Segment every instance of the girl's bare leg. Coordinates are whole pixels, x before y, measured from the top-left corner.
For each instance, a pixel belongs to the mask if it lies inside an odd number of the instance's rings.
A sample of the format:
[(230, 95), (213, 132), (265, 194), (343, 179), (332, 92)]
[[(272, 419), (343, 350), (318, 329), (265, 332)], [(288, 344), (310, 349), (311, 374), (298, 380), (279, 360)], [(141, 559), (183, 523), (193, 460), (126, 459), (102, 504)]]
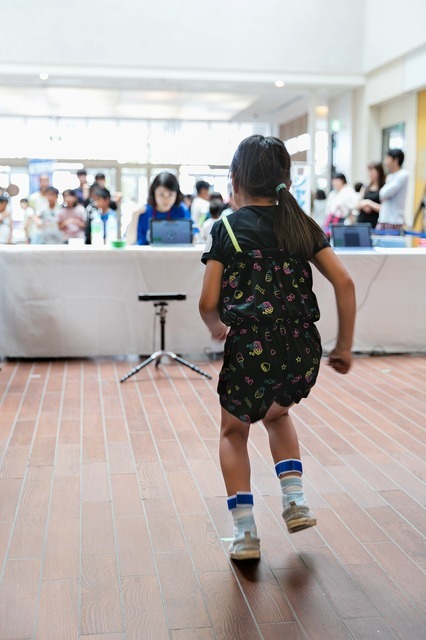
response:
[(286, 459), (295, 459), (300, 460), (300, 448), (296, 430), (289, 414), (290, 407), (283, 407), (274, 402), (263, 419), (263, 423), (268, 433), (270, 449), (275, 464)]
[(220, 440), (219, 453), (221, 467), (228, 495), (234, 495), (239, 491), (250, 492), (250, 464), (247, 447), (249, 431), (250, 427), (231, 414), (222, 407)]
[(300, 459), (300, 449), (297, 434), (289, 412), (290, 407), (282, 407), (275, 402), (268, 411), (263, 421), (268, 433), (271, 452), (275, 463), (275, 469), (281, 485), (283, 510), (283, 516), (289, 532), (293, 533), (316, 525), (316, 519), (306, 504), (302, 483), (302, 465)]

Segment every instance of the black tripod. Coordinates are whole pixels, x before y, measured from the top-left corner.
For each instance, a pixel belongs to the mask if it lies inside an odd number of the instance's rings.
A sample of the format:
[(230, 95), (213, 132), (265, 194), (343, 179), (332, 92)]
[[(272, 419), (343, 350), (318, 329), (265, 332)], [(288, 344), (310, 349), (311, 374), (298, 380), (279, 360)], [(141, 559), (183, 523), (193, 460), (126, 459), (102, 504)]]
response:
[(160, 300), (154, 303), (154, 307), (157, 308), (156, 315), (160, 317), (161, 337), (161, 349), (153, 353), (150, 357), (134, 368), (129, 371), (126, 375), (122, 377), (120, 381), (123, 382), (154, 361), (156, 369), (161, 362), (161, 358), (166, 356), (184, 365), (203, 376), (211, 379), (210, 375), (195, 365), (185, 360), (173, 352), (165, 350), (165, 327), (168, 302), (165, 300), (182, 300), (186, 299), (186, 294), (141, 294), (138, 299), (145, 301)]

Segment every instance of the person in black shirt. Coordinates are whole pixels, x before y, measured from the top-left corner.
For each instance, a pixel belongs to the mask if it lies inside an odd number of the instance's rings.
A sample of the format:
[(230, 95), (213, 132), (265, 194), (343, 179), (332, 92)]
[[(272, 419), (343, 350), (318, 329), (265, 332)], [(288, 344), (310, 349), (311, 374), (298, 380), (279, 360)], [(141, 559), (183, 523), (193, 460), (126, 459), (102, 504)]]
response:
[(340, 373), (346, 373), (351, 365), (351, 350), (355, 311), (354, 287), (351, 279), (329, 245), (320, 227), (303, 212), (290, 192), (290, 157), (282, 141), (276, 138), (254, 135), (241, 142), (230, 165), (234, 197), (239, 210), (214, 223), (202, 257), (206, 268), (200, 300), (200, 313), (214, 340), (226, 340), (223, 366), (219, 376), (218, 391), (221, 409), (220, 461), (228, 496), (228, 506), (234, 519), (234, 539), (230, 546), (230, 557), (237, 560), (260, 558), (260, 544), (253, 515), (253, 498), (250, 485), (250, 466), (247, 443), (251, 423), (262, 420), (267, 431), (276, 471), (281, 483), (284, 520), (290, 533), (316, 525), (316, 520), (305, 501), (301, 480), (302, 468), (297, 434), (289, 413), (291, 406), (307, 396), (315, 383), (321, 358), (321, 342), (315, 323), (319, 318), (319, 309), (312, 288), (312, 271), (309, 263), (313, 262), (334, 287), (338, 309), (339, 327), (336, 345), (329, 356), (329, 364)]
[(380, 209), (380, 198), (379, 194), (380, 190), (385, 184), (385, 176), (383, 167), (380, 162), (375, 163), (373, 162), (368, 165), (370, 181), (369, 185), (364, 188), (361, 192), (361, 199), (358, 205), (359, 212), (358, 217), (358, 223), (370, 223), (373, 229), (376, 227), (378, 221)]

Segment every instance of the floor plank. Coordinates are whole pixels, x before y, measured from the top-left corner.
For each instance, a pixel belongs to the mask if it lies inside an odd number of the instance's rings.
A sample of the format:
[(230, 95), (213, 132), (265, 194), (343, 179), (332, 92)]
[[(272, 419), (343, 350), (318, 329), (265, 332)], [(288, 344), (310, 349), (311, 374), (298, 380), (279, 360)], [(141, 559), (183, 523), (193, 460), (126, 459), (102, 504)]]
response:
[(131, 368), (129, 361), (109, 359), (2, 363), (0, 382), (0, 640), (240, 640), (353, 640), (421, 638), (424, 633), (426, 548), (425, 465), (426, 358), (407, 356), (356, 358), (351, 374), (342, 377), (324, 365), (311, 396), (292, 410), (303, 454), (306, 496), (317, 517), (318, 527), (289, 536), (283, 518), (279, 484), (275, 476), (266, 431), (260, 423), (251, 427), (250, 450), (256, 521), (263, 549), (259, 563), (233, 563), (227, 556), (232, 527), (218, 455), (220, 412), (215, 389), (220, 362), (200, 363), (214, 378), (210, 381), (174, 363), (147, 368), (122, 385), (119, 378)]
[(53, 581), (43, 581), (42, 585), (40, 603), (37, 622), (37, 626), (35, 640), (57, 640), (59, 637), (62, 640), (73, 640), (77, 637), (79, 625), (78, 596), (79, 588), (77, 580), (57, 580)]

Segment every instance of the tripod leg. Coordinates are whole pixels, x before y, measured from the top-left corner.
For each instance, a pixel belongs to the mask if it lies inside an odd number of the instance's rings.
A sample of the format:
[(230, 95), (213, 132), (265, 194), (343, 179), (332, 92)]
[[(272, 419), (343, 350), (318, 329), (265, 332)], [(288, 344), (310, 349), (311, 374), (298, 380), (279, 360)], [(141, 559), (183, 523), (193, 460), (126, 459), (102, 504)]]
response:
[(138, 372), (143, 368), (155, 360), (157, 360), (157, 353), (153, 354), (147, 359), (140, 364), (129, 371), (126, 375), (121, 378), (120, 382), (123, 382)]
[(208, 377), (206, 378), (211, 379), (211, 376), (206, 372), (201, 369), (195, 365), (189, 362), (178, 356), (172, 352), (166, 352), (167, 355), (180, 363), (184, 365), (203, 376)]

